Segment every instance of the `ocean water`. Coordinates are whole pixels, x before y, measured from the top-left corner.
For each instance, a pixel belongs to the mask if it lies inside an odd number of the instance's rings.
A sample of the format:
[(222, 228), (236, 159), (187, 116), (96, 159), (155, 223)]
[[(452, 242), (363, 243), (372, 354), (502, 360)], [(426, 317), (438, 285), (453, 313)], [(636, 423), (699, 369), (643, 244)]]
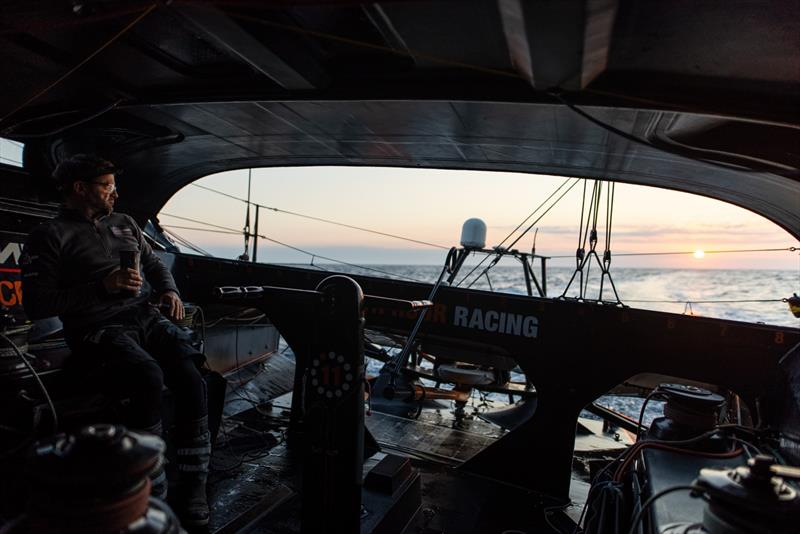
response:
[[(611, 268), (611, 278), (622, 302), (630, 307), (676, 313), (688, 313), (717, 318), (800, 328), (800, 320), (791, 314), (787, 304), (780, 300), (800, 292), (800, 272), (784, 270), (688, 270), (641, 268)], [(433, 265), (372, 265), (366, 266), (377, 271), (362, 270), (340, 265), (322, 265), (327, 270), (377, 276), (394, 277), (432, 283), (438, 278), (442, 267)], [(479, 278), (472, 288), (493, 291), (525, 295), (527, 292), (521, 265), (498, 265), (491, 269), (486, 276)], [(547, 267), (547, 296), (556, 297), (563, 293), (575, 270), (565, 267)], [(599, 294), (599, 270), (595, 269), (587, 275), (589, 283), (585, 296), (590, 299), (597, 299)], [(606, 277), (603, 295), (604, 300), (616, 300)], [(483, 270), (483, 266), (472, 274), (460, 287), (467, 287)], [(464, 266), (456, 279), (456, 284), (471, 270), (472, 266)], [(566, 296), (578, 296), (577, 277)], [(539, 279), (538, 264), (535, 273)]]
[[(684, 270), (641, 268), (612, 269), (611, 276), (621, 301), (630, 307), (676, 313), (691, 313), (717, 318), (800, 328), (800, 319), (794, 317), (783, 299), (800, 292), (800, 272), (784, 270)], [(399, 278), (434, 283), (441, 272), (441, 266), (379, 265), (368, 266), (371, 270), (364, 270), (338, 265), (323, 265), (318, 268), (340, 272)], [(473, 288), (523, 295), (527, 292), (521, 265), (500, 265), (490, 269), (488, 279), (484, 276), (474, 282)], [(636, 397), (604, 396), (597, 399), (598, 403), (637, 419), (644, 399)], [(563, 267), (548, 268), (546, 284), (548, 297), (557, 297), (563, 293), (575, 270)], [(645, 425), (663, 414), (663, 402), (653, 400), (647, 407), (644, 417)], [(599, 294), (599, 272), (589, 272), (586, 298), (597, 299)], [(504, 395), (490, 394), (480, 400), (498, 407), (507, 402)], [(377, 374), (383, 364), (372, 359), (368, 364), (368, 374)], [(607, 278), (603, 295), (605, 300), (615, 300)], [(577, 277), (565, 295), (578, 296)], [(483, 271), (481, 266), (461, 286), (466, 287)], [(456, 280), (456, 284), (471, 270), (473, 266), (465, 266)], [(514, 380), (524, 380), (524, 375), (516, 374)], [(583, 416), (594, 418), (590, 413), (584, 411)]]

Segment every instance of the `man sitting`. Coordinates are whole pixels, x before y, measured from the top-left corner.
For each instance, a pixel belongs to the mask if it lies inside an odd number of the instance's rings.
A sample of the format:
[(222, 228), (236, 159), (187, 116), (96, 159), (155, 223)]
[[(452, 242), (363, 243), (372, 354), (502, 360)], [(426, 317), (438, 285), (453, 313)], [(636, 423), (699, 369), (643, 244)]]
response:
[[(205, 490), (210, 455), (206, 386), (197, 368), (204, 358), (191, 344), (190, 336), (171, 322), (159, 311), (159, 307), (173, 319), (183, 319), (184, 308), (171, 273), (153, 252), (135, 221), (130, 216), (112, 212), (118, 195), (114, 176), (119, 172), (112, 163), (96, 156), (80, 154), (61, 162), (53, 173), (65, 202), (57, 217), (41, 224), (30, 233), (22, 257), (23, 271), (24, 307), (31, 320), (58, 315), (62, 321), (66, 340), (74, 354), (75, 364), (84, 374), (91, 387), (117, 398), (129, 398), (129, 427), (161, 435), (161, 392), (165, 383), (175, 397), (178, 483), (170, 500), (186, 526), (208, 524), (209, 513)], [(167, 485), (162, 467), (153, 477), (153, 495), (165, 498)], [(149, 304), (142, 274), (152, 287), (159, 306)], [(120, 258), (125, 255), (132, 260), (129, 268), (120, 268)]]

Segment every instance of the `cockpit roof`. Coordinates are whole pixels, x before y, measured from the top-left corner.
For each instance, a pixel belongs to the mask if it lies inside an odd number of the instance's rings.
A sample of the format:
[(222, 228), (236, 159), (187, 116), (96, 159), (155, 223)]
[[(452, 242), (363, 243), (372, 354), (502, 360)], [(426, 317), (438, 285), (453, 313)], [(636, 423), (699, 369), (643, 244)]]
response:
[(800, 237), (800, 3), (696, 1), (684, 4), (601, 1), (523, 2), (519, 0), (379, 3), (329, 2), (192, 1), (154, 2), (89, 1), (68, 3), (53, 0), (4, 5), (0, 39), (4, 66), (0, 135), (26, 142), (25, 167), (36, 176), (47, 176), (57, 160), (77, 151), (99, 152), (126, 168), (121, 206), (142, 218), (154, 214), (181, 186), (216, 171), (256, 166), (363, 165), (497, 170), (600, 178), (693, 192), (736, 204), (759, 213)]

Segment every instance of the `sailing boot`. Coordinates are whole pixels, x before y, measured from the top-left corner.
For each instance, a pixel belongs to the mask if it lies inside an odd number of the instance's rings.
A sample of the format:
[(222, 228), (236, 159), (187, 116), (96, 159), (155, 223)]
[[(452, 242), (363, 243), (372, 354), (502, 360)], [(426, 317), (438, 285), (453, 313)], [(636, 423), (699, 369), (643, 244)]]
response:
[[(160, 456), (157, 464), (151, 472), (149, 476), (151, 484), (151, 496), (163, 500), (167, 499), (168, 487), (168, 482), (165, 469), (167, 459), (163, 453)], [(160, 421), (151, 427), (143, 428), (142, 430), (163, 439), (162, 432), (163, 434), (162, 422)]]
[(177, 451), (177, 482), (174, 488), (173, 497), (174, 507), (184, 527), (196, 527), (208, 525), (209, 519), (209, 509), (206, 492), (206, 485), (211, 453), (210, 436), (207, 416), (178, 427)]

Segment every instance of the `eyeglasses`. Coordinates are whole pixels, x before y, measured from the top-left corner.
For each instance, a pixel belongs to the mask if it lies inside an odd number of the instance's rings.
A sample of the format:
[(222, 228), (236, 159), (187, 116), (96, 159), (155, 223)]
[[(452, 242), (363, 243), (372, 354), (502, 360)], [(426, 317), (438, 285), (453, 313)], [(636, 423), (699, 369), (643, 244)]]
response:
[(117, 189), (116, 185), (112, 183), (97, 182), (93, 181), (88, 181), (88, 183), (89, 183), (102, 186), (106, 192), (110, 193), (114, 193)]

